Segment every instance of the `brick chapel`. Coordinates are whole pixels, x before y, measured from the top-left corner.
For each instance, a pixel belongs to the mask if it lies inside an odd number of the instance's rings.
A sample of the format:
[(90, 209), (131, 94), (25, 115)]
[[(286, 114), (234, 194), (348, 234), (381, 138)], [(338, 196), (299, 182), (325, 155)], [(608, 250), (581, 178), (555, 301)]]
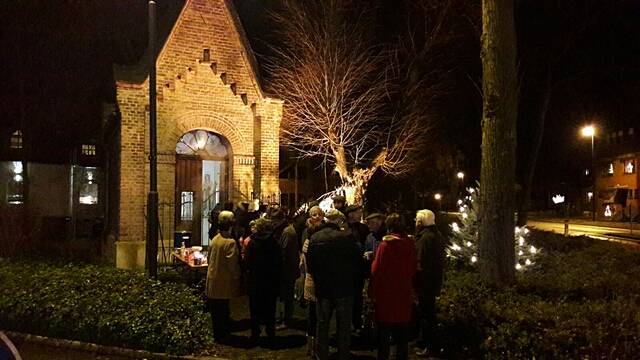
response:
[[(211, 209), (228, 201), (248, 201), (278, 193), (279, 132), (283, 101), (266, 96), (261, 87), (257, 65), (232, 0), (187, 0), (176, 9), (175, 19), (160, 36), (157, 57), (157, 122), (159, 210), (161, 239), (166, 247), (172, 247), (174, 232), (183, 230), (192, 232), (192, 244), (207, 245), (207, 217)], [(117, 198), (108, 199), (117, 267), (143, 267), (146, 233), (146, 199), (149, 187), (148, 69), (145, 65), (151, 55), (148, 51), (137, 66), (114, 66), (119, 124), (115, 128), (110, 152), (119, 154), (108, 159), (109, 172), (117, 185), (110, 185)]]

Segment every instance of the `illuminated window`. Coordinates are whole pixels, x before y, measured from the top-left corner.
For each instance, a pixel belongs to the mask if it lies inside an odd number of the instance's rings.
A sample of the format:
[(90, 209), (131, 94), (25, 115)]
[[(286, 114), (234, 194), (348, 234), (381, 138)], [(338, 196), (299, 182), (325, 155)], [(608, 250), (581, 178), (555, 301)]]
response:
[(12, 135), (10, 141), (10, 148), (13, 149), (22, 149), (23, 147), (23, 136), (21, 131), (17, 129)]
[(627, 174), (634, 174), (635, 172), (635, 164), (634, 160), (627, 160), (625, 163), (624, 169), (624, 173)]
[(203, 130), (196, 130), (184, 134), (176, 146), (176, 153), (183, 155), (193, 155), (202, 154), (217, 157), (227, 157), (227, 151), (226, 147), (218, 136), (210, 132)]
[(24, 193), (23, 170), (23, 166), (21, 162), (12, 162), (12, 173), (10, 179), (8, 180), (7, 187), (6, 200), (8, 204), (24, 204)]
[(81, 151), (82, 155), (89, 156), (95, 156), (96, 154), (96, 145), (84, 144), (81, 146)]
[(609, 163), (606, 169), (606, 175), (612, 176), (614, 173), (614, 167), (613, 163)]
[(79, 191), (79, 204), (92, 205), (98, 203), (99, 191), (97, 180), (97, 169), (92, 167), (88, 167), (83, 169), (82, 178)]
[(193, 218), (193, 200), (194, 192), (190, 191), (181, 191), (181, 202), (180, 206), (181, 212), (181, 221), (191, 221)]

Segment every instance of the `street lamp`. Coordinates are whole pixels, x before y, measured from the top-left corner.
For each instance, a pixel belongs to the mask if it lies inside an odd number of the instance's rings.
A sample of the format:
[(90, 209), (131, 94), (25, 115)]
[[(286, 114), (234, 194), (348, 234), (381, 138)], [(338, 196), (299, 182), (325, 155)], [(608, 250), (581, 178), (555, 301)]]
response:
[(465, 176), (464, 172), (460, 171), (458, 172), (457, 172), (456, 176), (459, 180), (458, 191), (458, 196), (462, 196), (463, 191), (464, 187), (464, 176)]
[(439, 193), (435, 193), (434, 196), (434, 198), (438, 203), (439, 210), (441, 210), (441, 203), (442, 195)]
[(592, 207), (592, 220), (595, 221), (596, 219), (596, 201), (595, 197), (596, 191), (596, 177), (594, 153), (594, 148), (595, 128), (593, 125), (589, 125), (582, 128), (581, 132), (583, 137), (591, 137), (591, 163), (592, 185), (592, 190), (593, 196), (591, 197)]

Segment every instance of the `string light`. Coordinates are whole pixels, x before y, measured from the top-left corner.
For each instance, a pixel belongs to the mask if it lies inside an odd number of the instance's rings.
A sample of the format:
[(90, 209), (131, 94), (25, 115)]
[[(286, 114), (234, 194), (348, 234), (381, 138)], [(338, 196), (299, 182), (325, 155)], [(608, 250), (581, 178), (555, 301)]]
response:
[[(451, 245), (446, 249), (448, 258), (462, 260), (467, 259), (471, 264), (475, 266), (479, 259), (477, 255), (477, 251), (478, 231), (479, 225), (473, 203), (477, 198), (479, 192), (471, 188), (467, 189), (468, 195), (456, 201), (460, 212), (460, 217), (461, 223), (456, 222), (452, 222), (450, 226), (452, 230)], [(520, 227), (514, 226), (514, 244), (516, 259), (515, 268), (519, 271), (525, 270), (535, 263), (534, 259), (541, 251), (534, 246), (527, 244), (527, 238), (530, 231), (526, 226)]]

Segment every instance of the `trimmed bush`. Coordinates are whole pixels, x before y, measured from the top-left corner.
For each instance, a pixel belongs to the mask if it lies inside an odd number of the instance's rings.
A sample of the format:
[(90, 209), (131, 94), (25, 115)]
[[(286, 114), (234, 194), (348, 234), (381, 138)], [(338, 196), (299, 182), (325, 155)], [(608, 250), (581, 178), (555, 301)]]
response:
[(439, 309), (439, 343), (453, 357), (479, 357), (493, 359), (521, 359), (542, 358), (565, 359), (592, 358), (635, 358), (640, 352), (640, 283), (637, 279), (640, 269), (640, 252), (617, 244), (582, 238), (568, 238), (547, 233), (533, 232), (532, 241), (547, 251), (532, 270), (518, 275), (518, 283), (513, 287), (498, 290), (484, 286), (479, 275), (468, 268), (451, 269), (447, 273), (442, 294), (438, 301)]
[(192, 353), (211, 343), (210, 321), (204, 310), (203, 301), (184, 285), (158, 282), (147, 278), (142, 272), (126, 271), (104, 266), (72, 264), (62, 265), (31, 261), (12, 261), (0, 259), (0, 328), (39, 335), (90, 342), (106, 345), (180, 354)]

